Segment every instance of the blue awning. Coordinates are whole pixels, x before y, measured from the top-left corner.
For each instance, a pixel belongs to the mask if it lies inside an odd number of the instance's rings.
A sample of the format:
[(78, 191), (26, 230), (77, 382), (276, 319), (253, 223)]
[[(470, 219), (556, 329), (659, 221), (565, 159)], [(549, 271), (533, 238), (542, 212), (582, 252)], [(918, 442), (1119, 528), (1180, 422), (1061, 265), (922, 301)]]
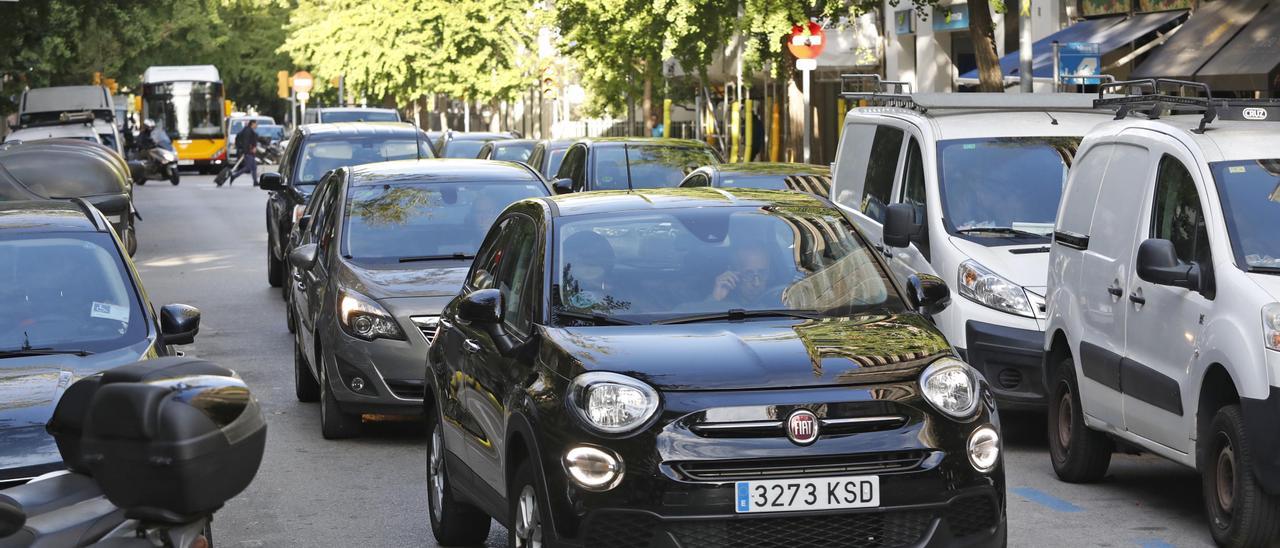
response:
[[(1119, 16), (1083, 20), (1033, 43), (1033, 76), (1037, 78), (1052, 78), (1053, 57), (1053, 42), (1065, 43), (1074, 42), (1097, 43), (1103, 55), (1120, 48), (1186, 14), (1184, 10), (1138, 14), (1129, 17)], [(1014, 51), (1001, 58), (1000, 65), (1004, 77), (1020, 76), (1020, 52)], [(978, 73), (976, 69), (959, 76), (965, 79), (978, 79)]]

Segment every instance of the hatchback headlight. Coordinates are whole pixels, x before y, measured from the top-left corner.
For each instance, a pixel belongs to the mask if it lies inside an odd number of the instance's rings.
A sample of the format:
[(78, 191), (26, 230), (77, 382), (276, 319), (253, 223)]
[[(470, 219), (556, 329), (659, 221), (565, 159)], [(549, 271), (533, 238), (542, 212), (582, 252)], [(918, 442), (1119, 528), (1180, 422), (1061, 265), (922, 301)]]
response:
[(1280, 351), (1280, 303), (1271, 303), (1264, 306), (1262, 311), (1264, 342), (1267, 348), (1276, 351)]
[(963, 419), (971, 417), (977, 409), (979, 402), (976, 378), (971, 367), (955, 358), (940, 358), (924, 370), (920, 379), (921, 390), (926, 400), (938, 410), (954, 418)]
[(1024, 289), (1020, 286), (994, 273), (975, 261), (966, 259), (958, 268), (958, 287), (961, 295), (975, 302), (1004, 312), (1021, 316), (1034, 317), (1034, 312)]
[(570, 386), (569, 405), (590, 428), (606, 434), (623, 434), (639, 428), (655, 414), (659, 405), (659, 397), (657, 391), (645, 383), (627, 376), (608, 372), (588, 372), (576, 377)]
[(338, 320), (344, 331), (352, 336), (366, 340), (373, 340), (379, 338), (405, 340), (405, 335), (392, 316), (382, 307), (368, 297), (349, 290), (344, 289), (339, 291)]

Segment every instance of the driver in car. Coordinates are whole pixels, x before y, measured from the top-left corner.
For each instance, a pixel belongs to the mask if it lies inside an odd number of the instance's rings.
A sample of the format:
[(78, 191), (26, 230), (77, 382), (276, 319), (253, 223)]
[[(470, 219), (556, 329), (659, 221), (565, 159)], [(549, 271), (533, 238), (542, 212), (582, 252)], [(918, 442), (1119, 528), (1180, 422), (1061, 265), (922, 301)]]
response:
[(718, 307), (727, 310), (739, 309), (748, 310), (779, 308), (780, 298), (776, 291), (770, 291), (770, 283), (773, 277), (772, 262), (769, 255), (761, 246), (747, 246), (736, 249), (731, 262), (731, 269), (719, 275), (716, 279), (710, 298), (710, 302), (719, 303)]

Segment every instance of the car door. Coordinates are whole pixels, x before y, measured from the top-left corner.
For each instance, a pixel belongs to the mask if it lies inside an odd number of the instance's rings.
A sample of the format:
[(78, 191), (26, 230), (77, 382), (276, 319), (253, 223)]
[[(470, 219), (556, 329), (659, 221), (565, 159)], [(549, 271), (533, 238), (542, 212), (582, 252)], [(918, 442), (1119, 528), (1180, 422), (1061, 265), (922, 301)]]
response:
[(894, 202), (909, 204), (915, 211), (915, 219), (922, 227), (919, 240), (913, 242), (904, 248), (885, 247), (885, 252), (895, 276), (904, 282), (911, 274), (920, 273), (936, 274), (930, 262), (930, 217), (928, 213), (927, 184), (927, 171), (925, 167), (924, 156), (918, 137), (909, 134), (900, 179), (899, 189), (895, 194)]
[(528, 364), (522, 364), (512, 355), (501, 350), (503, 344), (519, 345), (531, 337), (533, 326), (530, 311), (538, 296), (534, 279), (540, 280), (542, 244), (538, 229), (532, 218), (519, 212), (508, 216), (502, 228), (503, 233), (497, 257), (493, 286), (499, 290), (503, 307), (501, 329), (506, 341), (501, 344), (489, 330), (479, 329), (470, 332), (472, 355), (467, 361), (468, 375), (474, 383), (474, 390), (469, 393), (467, 405), (480, 430), (479, 436), (470, 445), (470, 458), (476, 471), (496, 492), (502, 492), (505, 485), (502, 463), (505, 445), (506, 405), (512, 384), (527, 374)]
[[(1128, 310), (1126, 325), (1127, 345), (1121, 368), (1121, 383), (1124, 394), (1125, 427), (1132, 432), (1183, 453), (1191, 451), (1192, 417), (1187, 416), (1191, 399), (1183, 391), (1186, 375), (1199, 353), (1204, 320), (1213, 303), (1198, 291), (1146, 282), (1135, 275), (1130, 276), (1124, 304)], [(1138, 243), (1148, 238), (1172, 240), (1180, 263), (1199, 263), (1207, 273), (1213, 262), (1207, 225), (1204, 214), (1207, 209), (1203, 196), (1207, 187), (1201, 173), (1186, 166), (1196, 166), (1186, 149), (1172, 139), (1161, 137), (1153, 151), (1159, 154), (1150, 195), (1144, 203), (1143, 222), (1135, 232)]]
[(853, 212), (851, 219), (876, 247), (883, 252), (882, 231), (885, 212), (896, 187), (904, 148), (905, 132), (898, 121), (886, 121), (878, 124), (854, 124), (845, 128), (845, 132), (855, 132), (864, 136), (860, 141), (870, 144), (863, 150), (841, 150), (842, 158), (836, 162), (844, 162), (837, 177), (843, 177), (843, 185), (837, 202)]
[(327, 286), (330, 261), (334, 254), (331, 249), (338, 244), (334, 238), (336, 219), (342, 216), (337, 210), (338, 199), (344, 186), (342, 172), (338, 171), (328, 175), (323, 195), (317, 196), (320, 200), (307, 228), (309, 242), (317, 246), (316, 260), (310, 267), (299, 272), (300, 279), (295, 282), (297, 288), (295, 295), (299, 301), (296, 308), (299, 334), (303, 350), (312, 365), (318, 364), (318, 357), (314, 356), (315, 340), (318, 330), (318, 319), (325, 303), (324, 299), (329, 293)]

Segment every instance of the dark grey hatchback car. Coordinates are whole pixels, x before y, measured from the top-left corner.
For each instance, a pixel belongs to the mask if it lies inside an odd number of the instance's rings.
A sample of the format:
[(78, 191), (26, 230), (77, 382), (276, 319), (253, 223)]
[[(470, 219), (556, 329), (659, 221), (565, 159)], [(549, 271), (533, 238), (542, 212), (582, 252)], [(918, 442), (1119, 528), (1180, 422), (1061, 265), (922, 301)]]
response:
[(296, 318), (295, 355), (296, 394), (300, 401), (320, 401), (322, 436), (331, 439), (358, 435), (363, 414), (404, 415), (422, 414), (427, 351), (441, 309), (457, 294), (475, 253), (494, 219), (508, 204), (525, 198), (550, 195), (544, 179), (525, 165), (506, 162), (443, 159), (389, 162), (337, 169), (322, 180), (313, 197), (313, 213), (300, 219), (299, 243), (288, 258), (296, 271), (289, 301)]

